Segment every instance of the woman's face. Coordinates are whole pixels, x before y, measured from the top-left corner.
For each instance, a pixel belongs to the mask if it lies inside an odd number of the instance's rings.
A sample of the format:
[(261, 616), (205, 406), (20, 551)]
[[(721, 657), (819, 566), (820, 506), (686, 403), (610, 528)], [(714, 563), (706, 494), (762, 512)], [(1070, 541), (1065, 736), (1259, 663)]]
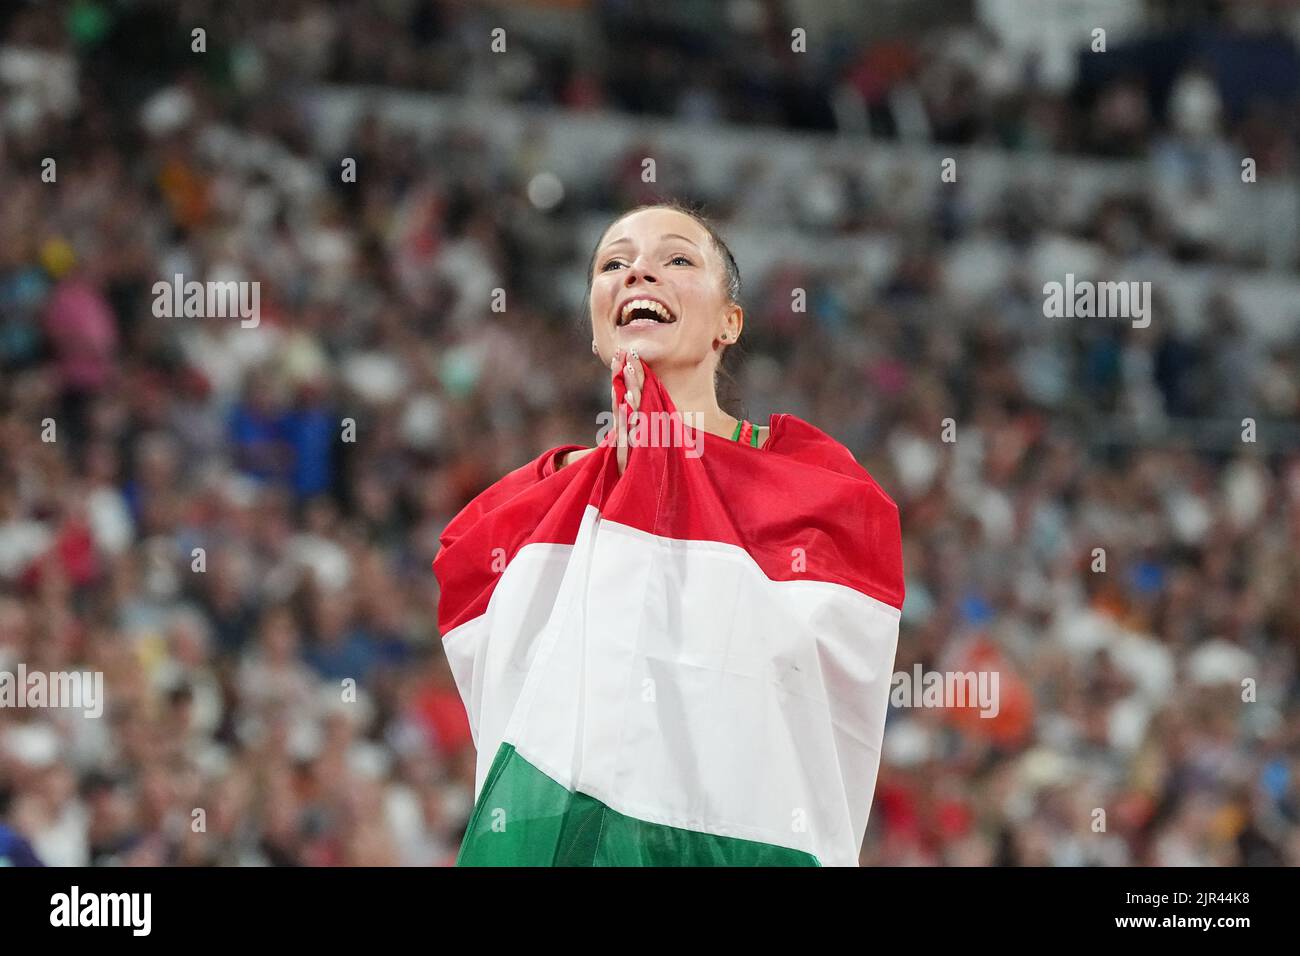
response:
[[(740, 331), (741, 310), (727, 300), (725, 268), (707, 230), (688, 215), (671, 209), (648, 209), (629, 215), (613, 224), (602, 239), (596, 255), (589, 303), (595, 340), (602, 359), (608, 364), (617, 348), (636, 349), (639, 356), (659, 372), (670, 367), (694, 367), (703, 364), (714, 351), (714, 343), (724, 330)], [(652, 305), (633, 307), (638, 302)]]

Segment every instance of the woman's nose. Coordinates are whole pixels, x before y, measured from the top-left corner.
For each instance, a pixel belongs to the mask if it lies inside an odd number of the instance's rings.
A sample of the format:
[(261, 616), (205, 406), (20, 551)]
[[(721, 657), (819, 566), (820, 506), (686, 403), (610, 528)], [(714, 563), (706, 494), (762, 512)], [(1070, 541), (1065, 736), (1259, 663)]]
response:
[(631, 286), (640, 281), (651, 283), (657, 282), (657, 278), (648, 266), (637, 263), (633, 263), (626, 271), (625, 280), (625, 286)]

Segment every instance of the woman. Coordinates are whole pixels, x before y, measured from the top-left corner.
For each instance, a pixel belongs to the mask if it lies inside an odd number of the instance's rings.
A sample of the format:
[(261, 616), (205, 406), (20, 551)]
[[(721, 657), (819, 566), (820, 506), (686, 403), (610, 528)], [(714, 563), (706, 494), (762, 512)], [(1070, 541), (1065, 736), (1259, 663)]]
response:
[(679, 206), (640, 207), (615, 220), (599, 239), (589, 270), (592, 349), (612, 369), (615, 430), (592, 449), (570, 444), (549, 451), (479, 494), (445, 529), (434, 568), (440, 583), (439, 624), (477, 744), (476, 804), (458, 860), (461, 865), (855, 865), (874, 789), (903, 594), (898, 509), (842, 445), (794, 415), (776, 414), (765, 428), (728, 415), (717, 403), (715, 383), (721, 357), (744, 330), (738, 268), (724, 243), (704, 220)]

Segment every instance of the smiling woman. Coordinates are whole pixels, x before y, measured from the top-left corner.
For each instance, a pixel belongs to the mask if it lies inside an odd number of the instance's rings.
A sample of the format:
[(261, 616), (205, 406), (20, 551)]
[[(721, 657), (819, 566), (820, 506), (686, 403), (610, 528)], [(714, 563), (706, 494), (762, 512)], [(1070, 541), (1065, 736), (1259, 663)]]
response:
[[(629, 408), (637, 409), (644, 378), (642, 362), (650, 362), (667, 388), (677, 410), (710, 433), (727, 438), (747, 424), (722, 410), (717, 399), (717, 382), (725, 352), (741, 338), (745, 315), (740, 305), (741, 279), (736, 260), (718, 232), (700, 215), (676, 204), (658, 204), (635, 208), (612, 222), (600, 237), (588, 265), (589, 311), (593, 334), (592, 351), (614, 370), (625, 362), (629, 373)], [(562, 468), (594, 449), (561, 452), (556, 463)], [(770, 436), (770, 426), (753, 426), (754, 445), (761, 448)], [(626, 433), (620, 432), (619, 470), (626, 466)]]
[[(457, 862), (469, 865), (855, 865), (875, 785), (903, 593), (898, 509), (841, 443), (791, 414), (773, 414), (769, 428), (756, 429), (720, 409), (715, 387), (721, 358), (743, 331), (739, 269), (724, 242), (703, 218), (677, 206), (649, 206), (616, 218), (598, 240), (588, 272), (592, 350), (611, 369), (611, 401), (618, 430), (591, 449), (572, 444), (552, 449), (485, 490), (445, 527), (434, 569), (440, 582), (438, 625), (478, 746), (475, 807)], [(630, 442), (632, 414), (658, 421), (675, 416), (693, 423), (690, 442)]]

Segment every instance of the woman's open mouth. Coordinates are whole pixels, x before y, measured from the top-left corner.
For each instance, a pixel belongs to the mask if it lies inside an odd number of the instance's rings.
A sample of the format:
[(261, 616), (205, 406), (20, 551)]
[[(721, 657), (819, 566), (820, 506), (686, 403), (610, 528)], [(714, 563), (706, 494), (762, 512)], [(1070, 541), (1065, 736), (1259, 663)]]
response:
[(667, 325), (675, 322), (676, 318), (666, 306), (656, 300), (648, 299), (633, 299), (624, 304), (616, 324), (617, 328), (643, 328), (659, 325)]

